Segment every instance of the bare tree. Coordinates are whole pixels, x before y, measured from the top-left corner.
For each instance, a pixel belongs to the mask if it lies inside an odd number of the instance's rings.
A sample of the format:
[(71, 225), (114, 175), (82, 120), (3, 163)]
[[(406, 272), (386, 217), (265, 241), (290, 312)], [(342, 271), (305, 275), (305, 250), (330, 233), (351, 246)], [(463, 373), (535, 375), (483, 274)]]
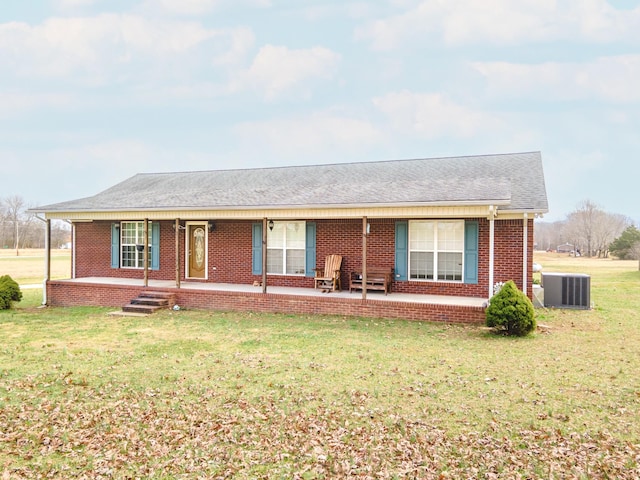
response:
[(13, 195), (4, 199), (3, 202), (5, 213), (5, 222), (11, 223), (13, 227), (13, 244), (17, 256), (19, 255), (20, 237), (21, 233), (20, 229), (22, 220), (25, 213), (25, 201), (20, 195)]
[(4, 200), (0, 198), (0, 248), (4, 248), (8, 246), (7, 239), (7, 232), (11, 227), (10, 222), (8, 219), (6, 208), (4, 204)]
[(614, 214), (598, 211), (596, 217), (596, 223), (593, 230), (594, 235), (593, 237), (595, 250), (599, 258), (601, 257), (608, 258), (609, 250), (611, 244), (631, 223), (630, 219), (621, 214)]
[(567, 220), (567, 233), (573, 244), (576, 250), (580, 249), (586, 252), (587, 256), (591, 257), (594, 251), (594, 243), (598, 222), (602, 217), (603, 211), (594, 203), (589, 200), (584, 200), (579, 204), (577, 209), (568, 215)]

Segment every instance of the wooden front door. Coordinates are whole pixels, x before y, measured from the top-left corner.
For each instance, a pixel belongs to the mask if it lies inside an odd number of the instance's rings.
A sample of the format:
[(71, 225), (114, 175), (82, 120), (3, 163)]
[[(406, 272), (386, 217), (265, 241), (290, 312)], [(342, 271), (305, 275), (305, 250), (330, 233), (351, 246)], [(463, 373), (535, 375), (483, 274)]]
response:
[(207, 228), (206, 224), (189, 224), (187, 229), (188, 241), (188, 251), (187, 274), (187, 278), (206, 279), (207, 251)]

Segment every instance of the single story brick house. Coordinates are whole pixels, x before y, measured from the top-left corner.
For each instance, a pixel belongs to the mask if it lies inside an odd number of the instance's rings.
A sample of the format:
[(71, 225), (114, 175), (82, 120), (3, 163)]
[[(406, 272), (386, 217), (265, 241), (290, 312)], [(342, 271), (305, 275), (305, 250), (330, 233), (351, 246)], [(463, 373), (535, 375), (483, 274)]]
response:
[[(51, 219), (63, 219), (72, 223), (72, 279), (51, 280), (46, 273), (45, 303), (54, 306), (87, 305), (120, 306), (146, 289), (172, 291), (180, 307), (300, 313), (315, 313), (460, 322), (483, 322), (484, 309), (496, 283), (512, 280), (531, 298), (534, 218), (549, 211), (540, 152), (215, 171), (138, 174), (94, 196), (31, 209), (45, 216), (48, 246)], [(314, 269), (323, 267), (327, 256), (335, 254), (342, 256), (340, 275), (342, 290), (323, 294), (314, 287)], [(350, 275), (366, 276), (373, 268), (392, 271), (390, 294), (366, 290), (348, 292)]]

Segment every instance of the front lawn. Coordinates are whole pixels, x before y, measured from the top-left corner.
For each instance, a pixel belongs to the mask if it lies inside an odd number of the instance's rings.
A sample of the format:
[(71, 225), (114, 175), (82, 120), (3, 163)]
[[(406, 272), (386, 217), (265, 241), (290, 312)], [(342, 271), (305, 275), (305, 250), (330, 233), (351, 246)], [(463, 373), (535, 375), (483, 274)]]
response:
[(501, 338), (481, 327), (321, 316), (304, 317), (193, 311), (166, 311), (147, 318), (112, 317), (102, 308), (37, 308), (42, 291), (24, 291), (25, 298), (14, 310), (0, 312), (0, 471), (8, 478), (483, 478), (637, 478), (640, 474), (640, 293), (640, 274), (636, 262), (599, 261), (545, 256), (536, 259), (546, 270), (571, 270), (591, 274), (593, 310), (537, 310), (538, 322), (549, 329), (526, 338)]

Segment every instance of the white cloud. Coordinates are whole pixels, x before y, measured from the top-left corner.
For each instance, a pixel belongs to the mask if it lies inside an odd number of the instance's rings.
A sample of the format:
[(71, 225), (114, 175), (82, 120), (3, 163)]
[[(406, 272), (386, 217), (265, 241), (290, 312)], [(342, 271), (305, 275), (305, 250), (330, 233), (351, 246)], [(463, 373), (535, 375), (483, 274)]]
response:
[(190, 62), (201, 63), (202, 58), (229, 62), (236, 52), (241, 53), (251, 41), (251, 33), (244, 29), (239, 32), (232, 30), (215, 30), (206, 28), (197, 22), (150, 19), (128, 14), (103, 14), (95, 17), (69, 18), (52, 18), (39, 25), (34, 26), (19, 22), (0, 24), (0, 70), (11, 71), (11, 76), (30, 77), (59, 77), (74, 76), (82, 82), (99, 83), (108, 79), (117, 80), (136, 74), (153, 74), (154, 66), (161, 67), (167, 62), (173, 62), (173, 68), (163, 68), (163, 76), (180, 75), (183, 69), (188, 70)]
[(294, 117), (261, 122), (249, 122), (237, 125), (234, 129), (237, 136), (246, 144), (250, 145), (259, 150), (265, 149), (277, 155), (286, 155), (302, 159), (312, 159), (327, 153), (337, 151), (342, 152), (347, 151), (363, 150), (380, 142), (385, 135), (368, 121), (356, 118), (335, 112), (320, 112), (308, 116)]
[(365, 18), (369, 16), (375, 7), (371, 2), (355, 1), (334, 2), (312, 5), (301, 2), (298, 8), (302, 11), (305, 18), (312, 21), (322, 20), (336, 17), (358, 19)]
[(493, 115), (457, 104), (441, 94), (423, 93), (415, 93), (407, 91), (402, 91), (391, 93), (373, 100), (374, 106), (386, 115), (394, 130), (408, 134), (418, 135), (422, 137), (432, 139), (440, 137), (446, 137), (469, 138), (486, 131), (497, 129), (502, 125), (502, 121)]
[(425, 0), (402, 13), (372, 22), (355, 30), (356, 38), (370, 40), (375, 50), (392, 50), (410, 42), (418, 43), (435, 38), (452, 45), (486, 43), (501, 45), (510, 45), (533, 41), (542, 42), (557, 40), (608, 42), (619, 40), (640, 42), (640, 7), (633, 10), (617, 10), (605, 0), (518, 0), (485, 0), (481, 2), (474, 0)]
[(261, 7), (263, 8), (271, 6), (271, 0), (146, 0), (142, 6), (144, 10), (156, 12), (160, 12), (172, 15), (180, 15), (193, 16), (206, 14), (226, 6)]
[(608, 101), (619, 102), (633, 102), (640, 101), (640, 90), (637, 83), (640, 78), (640, 55), (623, 55), (611, 57), (602, 57), (592, 62), (580, 64), (576, 63), (547, 63), (534, 65), (514, 64), (505, 62), (473, 63), (474, 68), (486, 78), (490, 92), (497, 96), (505, 96), (527, 98), (533, 97), (548, 100), (563, 99), (568, 100), (597, 98)]
[(292, 49), (282, 46), (265, 45), (261, 48), (248, 69), (240, 74), (232, 83), (232, 90), (242, 90), (248, 87), (253, 88), (262, 93), (267, 100), (272, 100), (281, 95), (303, 87), (308, 89), (308, 82), (319, 79), (329, 79), (334, 76), (337, 65), (341, 59), (340, 55), (326, 48), (320, 47), (315, 47), (308, 49)]
[(54, 4), (58, 9), (65, 10), (70, 10), (90, 6), (96, 3), (96, 0), (54, 0)]
[(51, 93), (25, 93), (17, 91), (11, 92), (0, 92), (0, 119), (14, 117), (22, 113), (49, 108), (49, 107), (60, 108), (66, 107), (74, 103), (70, 95)]
[(250, 50), (254, 46), (255, 40), (255, 36), (252, 30), (245, 27), (239, 27), (227, 32), (225, 37), (221, 38), (226, 44), (222, 52), (214, 57), (213, 64), (221, 66), (234, 66), (243, 61)]

